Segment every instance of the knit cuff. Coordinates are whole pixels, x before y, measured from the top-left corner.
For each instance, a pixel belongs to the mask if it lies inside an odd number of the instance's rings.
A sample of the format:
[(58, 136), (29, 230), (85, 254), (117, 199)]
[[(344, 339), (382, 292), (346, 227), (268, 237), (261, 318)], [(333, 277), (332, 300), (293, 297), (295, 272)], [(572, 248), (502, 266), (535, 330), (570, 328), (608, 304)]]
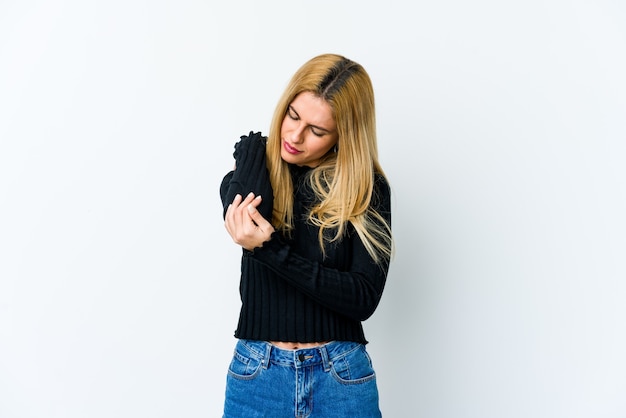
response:
[(264, 242), (261, 247), (258, 247), (247, 253), (247, 255), (251, 256), (263, 263), (276, 267), (282, 265), (289, 255), (290, 247), (287, 243), (284, 242), (279, 232), (275, 231), (271, 235), (269, 240)]
[(241, 166), (247, 167), (252, 171), (256, 172), (265, 167), (265, 150), (267, 139), (266, 137), (262, 136), (260, 132), (255, 133), (251, 131), (248, 135), (241, 136), (239, 141), (235, 144), (234, 149), (233, 156), (236, 162), (236, 166), (237, 170)]

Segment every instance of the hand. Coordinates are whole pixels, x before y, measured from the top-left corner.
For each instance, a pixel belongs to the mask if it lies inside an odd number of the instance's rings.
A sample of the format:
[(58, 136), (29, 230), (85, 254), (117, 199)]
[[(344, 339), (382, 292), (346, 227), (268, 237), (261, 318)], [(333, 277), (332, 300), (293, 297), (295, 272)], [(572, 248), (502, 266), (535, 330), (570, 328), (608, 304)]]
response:
[(225, 226), (232, 238), (234, 242), (240, 245), (247, 250), (252, 251), (254, 248), (262, 246), (263, 242), (268, 241), (274, 230), (272, 226), (256, 209), (262, 201), (262, 197), (250, 193), (244, 200), (241, 195), (237, 194), (232, 202), (227, 209), (225, 217)]

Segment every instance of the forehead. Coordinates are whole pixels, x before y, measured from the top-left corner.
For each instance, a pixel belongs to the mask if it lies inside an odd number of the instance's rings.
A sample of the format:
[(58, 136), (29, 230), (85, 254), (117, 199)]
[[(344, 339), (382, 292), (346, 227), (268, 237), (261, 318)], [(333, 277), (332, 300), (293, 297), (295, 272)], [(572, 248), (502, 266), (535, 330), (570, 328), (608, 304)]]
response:
[(330, 104), (326, 101), (310, 92), (302, 92), (297, 95), (289, 105), (298, 113), (299, 118), (310, 124), (329, 129), (334, 128), (335, 122)]

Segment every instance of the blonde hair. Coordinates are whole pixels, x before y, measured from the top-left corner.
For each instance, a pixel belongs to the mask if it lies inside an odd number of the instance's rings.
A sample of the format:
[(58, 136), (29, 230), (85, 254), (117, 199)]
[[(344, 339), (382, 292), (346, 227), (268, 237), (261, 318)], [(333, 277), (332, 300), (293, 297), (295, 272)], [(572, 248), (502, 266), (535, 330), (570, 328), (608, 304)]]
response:
[(330, 151), (311, 172), (309, 180), (318, 202), (311, 210), (308, 220), (319, 227), (319, 245), (325, 254), (325, 243), (340, 240), (346, 231), (347, 222), (351, 223), (371, 256), (378, 262), (391, 258), (392, 239), (390, 227), (383, 216), (370, 208), (374, 191), (375, 174), (385, 177), (378, 160), (375, 118), (374, 92), (370, 78), (362, 66), (342, 56), (331, 54), (325, 54), (313, 58), (304, 64), (293, 76), (278, 103), (272, 119), (267, 145), (267, 164), (274, 193), (274, 201), (272, 222), (276, 228), (288, 234), (293, 228), (293, 186), (287, 163), (281, 157), (281, 127), (289, 105), (301, 92), (310, 92), (330, 104), (337, 127), (338, 139), (336, 152)]

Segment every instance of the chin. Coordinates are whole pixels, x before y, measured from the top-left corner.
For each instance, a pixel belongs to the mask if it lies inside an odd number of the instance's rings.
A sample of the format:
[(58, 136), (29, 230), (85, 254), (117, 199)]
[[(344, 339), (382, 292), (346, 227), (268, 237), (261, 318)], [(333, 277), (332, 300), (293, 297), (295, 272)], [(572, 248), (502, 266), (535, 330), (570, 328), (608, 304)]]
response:
[(286, 152), (282, 152), (281, 155), (282, 160), (288, 163), (293, 164), (298, 164), (299, 159), (298, 156), (295, 156), (290, 154)]

